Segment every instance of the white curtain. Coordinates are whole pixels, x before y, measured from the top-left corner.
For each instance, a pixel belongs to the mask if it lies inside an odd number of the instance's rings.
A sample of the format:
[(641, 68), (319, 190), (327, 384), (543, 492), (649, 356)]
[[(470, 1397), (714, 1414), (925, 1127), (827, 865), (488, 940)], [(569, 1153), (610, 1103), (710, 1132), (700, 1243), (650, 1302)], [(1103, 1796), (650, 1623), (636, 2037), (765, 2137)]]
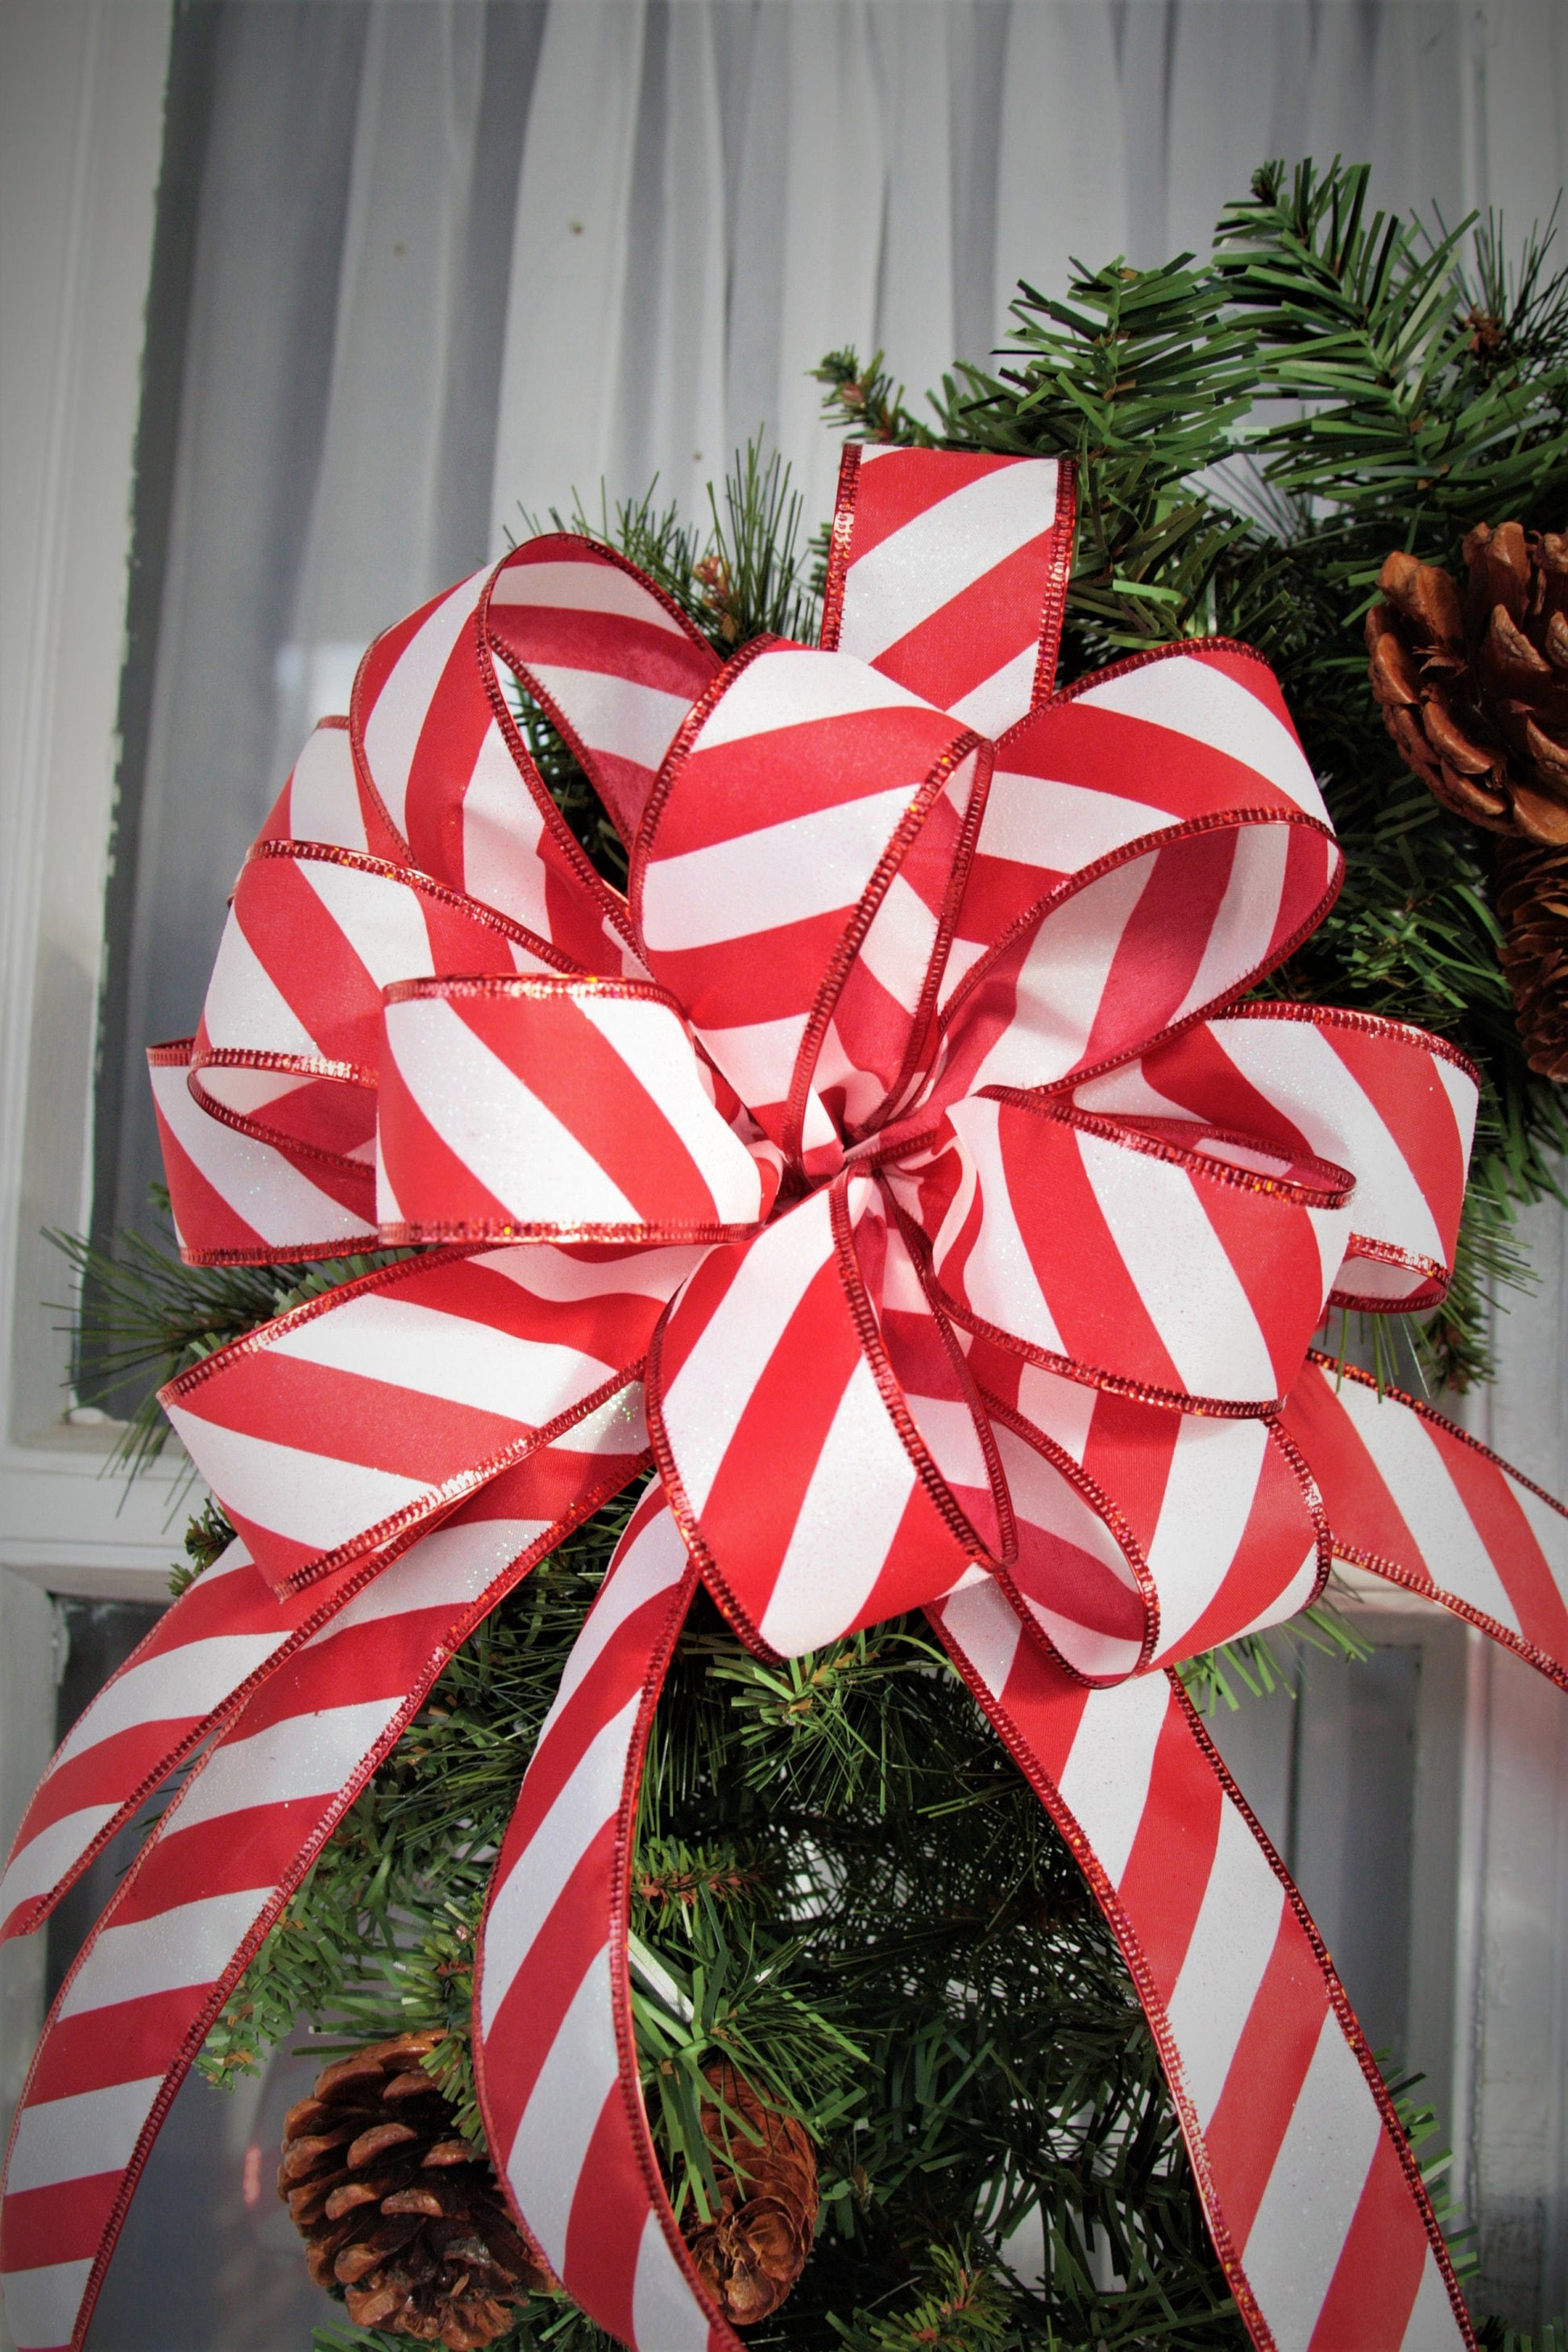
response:
[(657, 469), (669, 496), (691, 501), (724, 450), (763, 425), (782, 441), (815, 516), (826, 509), (836, 459), (806, 373), (830, 346), (886, 347), (889, 366), (920, 394), (956, 355), (979, 359), (1001, 334), (1018, 278), (1061, 289), (1069, 257), (1150, 263), (1205, 244), (1218, 213), (1268, 156), (1368, 159), (1383, 205), (1438, 208), (1450, 222), (1471, 205), (1501, 205), (1517, 228), (1549, 211), (1568, 159), (1568, 12), (1550, 0), (568, 0), (552, 8), (532, 91), (513, 247), (491, 513), (493, 544), (519, 509), (561, 500), (564, 485), (639, 491)]

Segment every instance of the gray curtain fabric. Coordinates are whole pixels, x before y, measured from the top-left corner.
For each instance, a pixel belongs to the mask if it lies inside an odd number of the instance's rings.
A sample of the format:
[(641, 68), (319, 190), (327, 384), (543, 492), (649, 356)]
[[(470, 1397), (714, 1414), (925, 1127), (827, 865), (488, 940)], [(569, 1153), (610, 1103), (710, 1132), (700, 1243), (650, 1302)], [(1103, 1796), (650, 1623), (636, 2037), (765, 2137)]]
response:
[(109, 1004), (106, 1047), (126, 1055), (117, 1209), (122, 1223), (138, 1220), (158, 1160), (148, 1089), (137, 1068), (145, 1044), (194, 1028), (232, 878), (265, 810), (276, 751), (275, 662), (290, 628), (310, 523), (312, 466), (328, 400), (350, 161), (340, 130), (357, 101), (367, 28), (363, 8), (329, 6), (224, 9), (218, 25), (183, 371), (183, 394), (145, 775), (122, 780), (138, 845), (131, 937), (118, 979), (124, 996)]
[(368, 5), (357, 0), (205, 0), (177, 23), (175, 38), (212, 41), (211, 89), (184, 353), (179, 431), (145, 771), (123, 778), (137, 849), (127, 938), (112, 940), (103, 1050), (122, 1059), (123, 1099), (112, 1201), (95, 1204), (98, 1227), (141, 1221), (159, 1156), (142, 1055), (146, 1044), (194, 1027), (236, 870), (318, 713), (345, 706), (357, 656), (371, 635), (485, 556), (513, 207), (543, 5)]

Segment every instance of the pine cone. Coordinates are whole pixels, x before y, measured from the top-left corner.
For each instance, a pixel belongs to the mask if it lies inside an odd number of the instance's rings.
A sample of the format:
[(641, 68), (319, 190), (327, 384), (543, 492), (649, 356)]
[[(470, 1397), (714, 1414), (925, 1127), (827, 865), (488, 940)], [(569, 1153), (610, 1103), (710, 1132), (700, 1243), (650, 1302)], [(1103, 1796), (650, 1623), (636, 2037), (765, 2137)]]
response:
[(1406, 762), (1445, 806), (1487, 829), (1547, 845), (1568, 845), (1568, 534), (1527, 534), (1519, 522), (1473, 529), (1463, 544), (1469, 579), (1464, 593), (1447, 572), (1399, 551), (1387, 557), (1378, 581), (1388, 601), (1373, 607), (1365, 621), (1372, 685), (1391, 735)]
[(279, 2189), (308, 2245), (310, 2277), (328, 2291), (345, 2290), (349, 2316), (360, 2326), (379, 2327), (456, 2352), (477, 2352), (508, 2331), (515, 2307), (531, 2287), (548, 2284), (546, 2274), (513, 2226), (490, 2165), (454, 2132), (452, 2107), (420, 2063), (443, 2037), (420, 2032), (374, 2044), (323, 2070), (310, 2096), (287, 2116)]
[(802, 2124), (768, 2108), (750, 2084), (731, 2066), (715, 2063), (704, 2074), (729, 2113), (705, 2100), (700, 2108), (700, 2126), (712, 2153), (721, 2209), (713, 2221), (692, 2231), (688, 2241), (698, 2273), (716, 2303), (732, 2325), (744, 2327), (768, 2318), (786, 2300), (810, 2253), (819, 2202), (815, 2153)]
[(1532, 1071), (1568, 1085), (1568, 846), (1549, 847), (1521, 840), (1499, 844), (1498, 912), (1506, 935), (1500, 959), (1514, 1001), (1517, 1022)]

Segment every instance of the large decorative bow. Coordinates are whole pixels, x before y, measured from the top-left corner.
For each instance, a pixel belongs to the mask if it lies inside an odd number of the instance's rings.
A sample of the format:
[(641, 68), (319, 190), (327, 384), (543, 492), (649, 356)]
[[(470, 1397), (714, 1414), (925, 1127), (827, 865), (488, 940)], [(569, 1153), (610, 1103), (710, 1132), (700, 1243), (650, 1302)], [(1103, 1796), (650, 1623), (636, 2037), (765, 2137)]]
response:
[[(638, 2091), (626, 1976), (629, 1822), (660, 1679), (699, 1579), (754, 1650), (787, 1655), (919, 1607), (1068, 1840), (1119, 1938), (1163, 2060), (1220, 2261), (1258, 2346), (1431, 2348), (1474, 2338), (1408, 2149), (1320, 1937), (1166, 1666), (1310, 1601), (1335, 1552), (1436, 1599), (1568, 1684), (1568, 1528), (1559, 1508), (1436, 1415), (1327, 1364), (1309, 1345), (1330, 1304), (1409, 1310), (1440, 1298), (1451, 1262), (1477, 1087), (1468, 1063), (1436, 1037), (1346, 1011), (1238, 1000), (1320, 921), (1339, 886), (1340, 851), (1271, 673), (1243, 646), (1192, 641), (1051, 691), (1072, 527), (1070, 478), (1048, 461), (851, 448), (841, 478), (822, 651), (763, 640), (726, 664), (629, 563), (582, 538), (539, 537), (391, 630), (365, 656), (350, 714), (312, 737), (241, 874), (197, 1037), (152, 1055), (175, 1221), (193, 1261), (295, 1259), (380, 1244), (435, 1244), (291, 1310), (173, 1383), (167, 1409), (242, 1538), (175, 1606), (68, 1736), (26, 1815), (4, 1885), (7, 1933), (33, 1928), (153, 1785), (207, 1744), (83, 1951), (50, 2016), (14, 2132), (3, 2235), (9, 2325), (22, 2352), (76, 2346), (160, 2119), (210, 2021), (310, 1861), (474, 1624), (567, 1529), (653, 1461), (658, 1468), (589, 1615), (525, 1778), (488, 1906), (475, 2039), (491, 2147), (531, 2234), (570, 2294), (612, 2335), (647, 2352), (737, 2345), (694, 2273), (662, 2186)], [(547, 710), (595, 782), (631, 855), (625, 900), (594, 874), (543, 789), (513, 720), (509, 674)]]

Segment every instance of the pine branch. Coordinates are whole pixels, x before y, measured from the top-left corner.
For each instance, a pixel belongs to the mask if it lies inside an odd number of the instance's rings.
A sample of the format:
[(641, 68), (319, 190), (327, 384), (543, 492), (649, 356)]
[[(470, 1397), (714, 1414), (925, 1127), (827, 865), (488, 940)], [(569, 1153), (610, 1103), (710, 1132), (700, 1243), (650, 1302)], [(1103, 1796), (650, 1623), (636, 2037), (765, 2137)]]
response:
[(1247, 526), (1196, 487), (1204, 472), (1231, 457), (1256, 394), (1252, 330), (1229, 313), (1223, 289), (1184, 255), (1161, 269), (1134, 271), (1119, 259), (1092, 273), (1078, 264), (1065, 300), (1022, 283), (1012, 309), (1014, 332), (996, 376), (966, 367), (943, 384), (943, 424), (949, 443), (1074, 458), (1080, 472), (1080, 520), (1068, 601), (1071, 616), (1104, 656), (1213, 629), (1215, 578), (1227, 551), (1248, 537)]
[(1282, 1688), (1294, 1698), (1300, 1694), (1300, 1671), (1307, 1650), (1359, 1663), (1373, 1655), (1373, 1646), (1363, 1641), (1342, 1609), (1331, 1602), (1313, 1604), (1285, 1623), (1182, 1660), (1176, 1668), (1188, 1696), (1202, 1714), (1213, 1714), (1220, 1705), (1234, 1712), (1239, 1707), (1237, 1685), (1258, 1699)]
[(1474, 215), (1449, 232), (1367, 211), (1367, 167), (1319, 173), (1310, 162), (1298, 165), (1288, 191), (1279, 165), (1258, 173), (1250, 200), (1227, 208), (1216, 232), (1216, 278), (1258, 330), (1258, 397), (1302, 404), (1301, 412), (1266, 428), (1254, 451), (1273, 483), (1336, 509), (1342, 524), (1342, 575), (1370, 590), (1389, 520), (1400, 519), (1413, 551), (1432, 545), (1452, 561), (1466, 530), (1479, 519), (1560, 520), (1568, 481), (1568, 289), (1543, 275), (1552, 230), (1526, 246), (1510, 291), (1498, 226), (1482, 236), (1468, 276), (1465, 257)]
[(879, 349), (863, 367), (852, 348), (827, 353), (811, 375), (826, 387), (821, 409), (826, 421), (871, 443), (931, 446), (934, 438), (931, 427), (918, 421), (904, 404), (902, 384), (896, 384), (882, 366), (884, 354)]

